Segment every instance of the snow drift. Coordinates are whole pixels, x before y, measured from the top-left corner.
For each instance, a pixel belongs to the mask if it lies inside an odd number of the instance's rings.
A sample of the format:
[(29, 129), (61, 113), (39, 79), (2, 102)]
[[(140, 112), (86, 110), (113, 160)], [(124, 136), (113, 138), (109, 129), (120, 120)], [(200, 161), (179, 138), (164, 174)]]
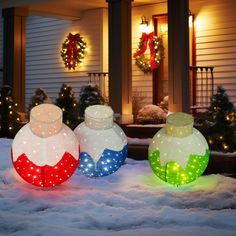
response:
[(182, 236), (187, 235), (200, 236), (232, 236), (236, 235), (236, 179), (217, 175), (203, 176), (190, 184), (177, 188), (172, 187), (158, 179), (152, 172), (147, 161), (136, 161), (127, 159), (125, 164), (115, 173), (107, 177), (95, 178), (90, 178), (80, 175), (78, 171), (65, 183), (49, 190), (42, 190), (26, 183), (18, 177), (11, 164), (10, 153), (11, 140), (0, 139), (0, 235), (20, 235), (29, 236), (43, 235), (72, 236), (77, 235), (90, 236), (106, 236), (110, 235), (135, 236), (143, 235), (148, 236), (165, 236), (169, 235)]

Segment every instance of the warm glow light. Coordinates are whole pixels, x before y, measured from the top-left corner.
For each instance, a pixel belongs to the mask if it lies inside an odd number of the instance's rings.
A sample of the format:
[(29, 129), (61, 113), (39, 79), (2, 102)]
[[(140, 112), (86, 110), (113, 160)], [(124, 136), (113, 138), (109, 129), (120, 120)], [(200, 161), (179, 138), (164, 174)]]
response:
[(189, 27), (191, 28), (193, 24), (193, 16), (191, 15), (189, 15)]
[(153, 27), (151, 23), (147, 26), (147, 29), (146, 33), (150, 33), (153, 32)]
[(223, 147), (226, 151), (228, 149), (228, 145), (225, 143), (223, 143)]
[(200, 12), (197, 14), (195, 19), (196, 33), (201, 32), (203, 30), (207, 30), (212, 27), (212, 24), (216, 24), (215, 19), (219, 17), (217, 17), (215, 16), (210, 6), (206, 6), (206, 7), (201, 8)]
[(148, 22), (145, 16), (143, 16), (141, 17), (142, 21), (140, 25), (140, 31), (143, 33), (148, 33), (149, 29), (148, 24)]
[(160, 31), (162, 31), (159, 33), (163, 34), (166, 34), (168, 31), (168, 24), (166, 23), (162, 23), (160, 27)]
[(140, 24), (140, 32), (142, 33), (146, 33), (148, 30), (148, 26), (145, 24)]

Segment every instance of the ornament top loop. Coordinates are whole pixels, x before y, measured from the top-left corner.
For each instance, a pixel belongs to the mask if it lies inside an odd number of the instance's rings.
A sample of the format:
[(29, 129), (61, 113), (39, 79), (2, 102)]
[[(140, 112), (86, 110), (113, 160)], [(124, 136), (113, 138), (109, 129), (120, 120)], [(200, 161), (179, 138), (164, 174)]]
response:
[(185, 113), (177, 112), (169, 115), (167, 118), (165, 129), (167, 134), (174, 137), (185, 137), (191, 135), (193, 132), (193, 117), (190, 115)]
[(108, 129), (112, 127), (113, 125), (113, 115), (114, 113), (111, 107), (104, 105), (94, 105), (87, 107), (85, 110), (85, 125), (93, 129)]
[(58, 107), (52, 104), (41, 104), (39, 105), (34, 107), (30, 112), (30, 127), (33, 133), (38, 136), (44, 138), (54, 135), (60, 131), (62, 127), (62, 110)]

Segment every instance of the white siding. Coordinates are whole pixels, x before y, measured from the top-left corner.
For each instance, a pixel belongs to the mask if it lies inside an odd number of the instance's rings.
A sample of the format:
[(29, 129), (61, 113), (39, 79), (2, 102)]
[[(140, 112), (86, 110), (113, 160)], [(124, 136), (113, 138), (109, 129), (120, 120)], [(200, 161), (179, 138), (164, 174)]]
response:
[[(236, 0), (227, 0), (223, 1), (217, 0), (189, 0), (190, 11), (194, 14), (196, 21), (196, 47), (197, 65), (202, 66), (214, 66), (215, 89), (217, 85), (222, 85), (227, 90), (232, 102), (236, 103), (236, 22)], [(137, 7), (133, 7), (132, 20), (132, 54), (136, 51), (141, 33), (139, 31), (139, 25), (141, 21), (141, 16), (144, 15), (150, 21), (152, 19), (152, 15), (163, 14), (167, 13), (167, 4), (165, 0), (162, 3)], [(152, 103), (152, 75), (146, 75), (137, 68), (133, 61), (133, 74), (132, 78), (133, 84), (133, 91), (139, 91), (146, 98), (142, 103)]]
[[(87, 72), (96, 72), (102, 70), (100, 57), (101, 53), (101, 20), (103, 8), (84, 12), (81, 19), (76, 21), (63, 20), (59, 19), (47, 18), (39, 16), (28, 16), (26, 22), (26, 107), (28, 107), (29, 100), (35, 90), (40, 87), (44, 89), (53, 100), (57, 97), (62, 83), (70, 85), (73, 89), (77, 98), (80, 90), (81, 86), (87, 84), (88, 78)], [(70, 71), (64, 67), (64, 65), (60, 55), (61, 46), (64, 40), (69, 33), (78, 33), (83, 37), (87, 44), (87, 53), (81, 66), (75, 71)]]
[[(4, 18), (0, 17), (0, 69), (3, 69), (3, 19)], [(0, 71), (0, 87), (2, 87), (3, 83), (3, 73), (4, 72)], [(2, 10), (0, 7), (0, 11)]]
[(232, 102), (236, 103), (236, 26), (236, 1), (232, 0), (224, 0), (226, 1), (214, 0), (203, 1), (201, 0), (192, 0), (190, 3), (190, 8), (196, 18), (195, 25), (196, 23), (196, 43), (197, 65), (210, 66), (214, 66), (215, 88), (217, 85), (221, 85), (227, 90)]

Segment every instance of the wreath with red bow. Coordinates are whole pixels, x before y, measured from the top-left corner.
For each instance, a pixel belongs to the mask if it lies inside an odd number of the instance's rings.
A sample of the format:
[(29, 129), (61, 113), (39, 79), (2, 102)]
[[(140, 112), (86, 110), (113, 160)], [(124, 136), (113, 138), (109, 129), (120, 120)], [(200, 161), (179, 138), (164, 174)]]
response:
[[(161, 37), (154, 36), (153, 32), (149, 34), (143, 33), (141, 38), (140, 39), (139, 46), (135, 54), (134, 53), (135, 63), (139, 68), (139, 69), (145, 73), (148, 73), (152, 71), (157, 68), (160, 64), (164, 57), (164, 49), (162, 39)], [(150, 50), (150, 58), (148, 58), (145, 54), (148, 46)]]
[(86, 46), (86, 42), (84, 42), (83, 38), (78, 34), (72, 35), (74, 34), (69, 33), (69, 34), (63, 43), (62, 46), (61, 52), (61, 56), (64, 62), (65, 67), (69, 69), (70, 71), (71, 69), (75, 70), (75, 69), (82, 61), (83, 58), (84, 60)]

